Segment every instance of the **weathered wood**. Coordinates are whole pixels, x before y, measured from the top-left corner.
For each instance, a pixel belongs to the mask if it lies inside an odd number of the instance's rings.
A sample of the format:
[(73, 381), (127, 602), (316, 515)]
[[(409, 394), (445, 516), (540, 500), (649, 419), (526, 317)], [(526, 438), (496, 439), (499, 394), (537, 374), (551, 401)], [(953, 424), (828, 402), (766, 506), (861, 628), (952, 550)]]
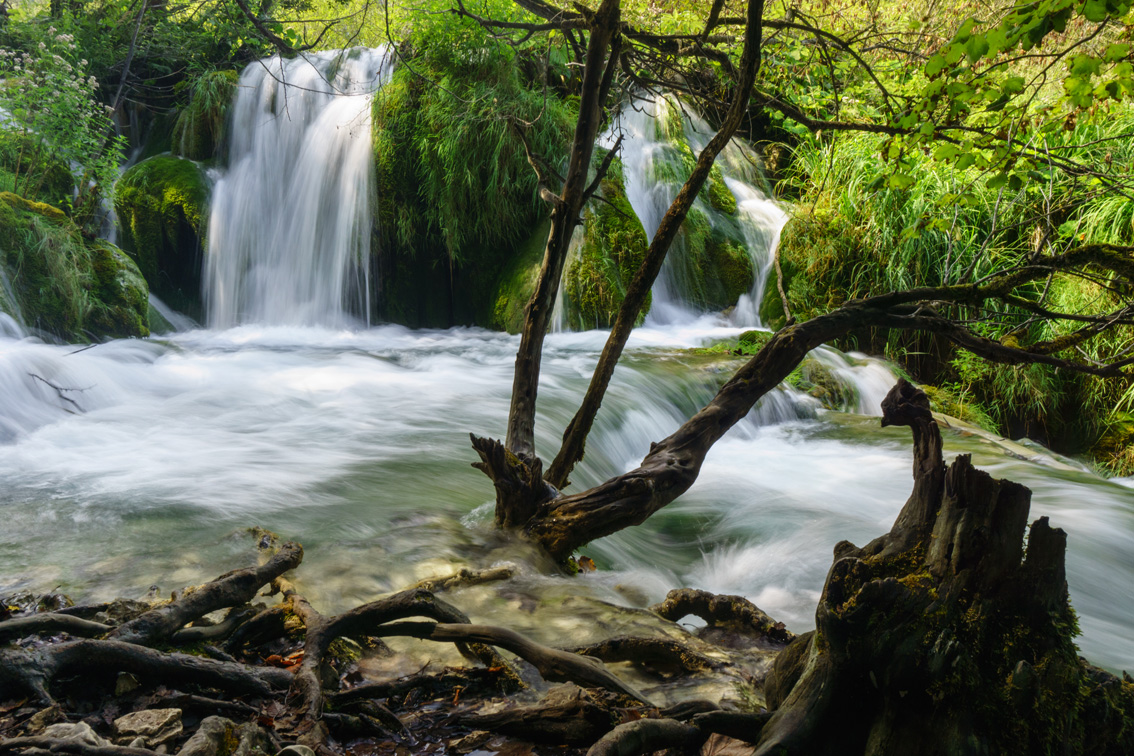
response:
[(49, 706), (54, 701), (47, 688), (53, 679), (63, 675), (129, 672), (141, 678), (164, 683), (181, 682), (213, 687), (230, 692), (269, 695), (273, 690), (286, 689), (292, 681), (292, 675), (283, 669), (252, 667), (177, 653), (167, 654), (140, 645), (112, 640), (93, 640), (88, 639), (60, 643), (33, 649), (8, 648), (0, 649), (0, 689), (23, 690)]
[(561, 447), (549, 467), (545, 478), (560, 490), (568, 485), (568, 477), (585, 452), (585, 443), (628, 338), (636, 323), (669, 250), (697, 196), (707, 180), (717, 157), (730, 141), (749, 111), (751, 94), (761, 60), (763, 0), (751, 0), (747, 5), (744, 42), (738, 80), (727, 112), (719, 128), (699, 155), (690, 175), (667, 210), (651, 240), (642, 264), (629, 285), (581, 405), (565, 430)]
[(375, 630), (374, 634), (382, 636), (400, 635), (438, 641), (488, 644), (510, 651), (534, 666), (545, 680), (553, 682), (572, 682), (586, 686), (599, 687), (626, 695), (638, 701), (649, 704), (648, 698), (608, 671), (600, 661), (539, 644), (512, 630), (495, 626), (448, 623), (399, 622), (383, 625)]
[(722, 663), (708, 657), (675, 640), (667, 638), (615, 637), (593, 644), (565, 649), (569, 652), (598, 659), (604, 662), (628, 662), (670, 674), (683, 673), (689, 674), (721, 667)]
[(233, 571), (186, 593), (177, 600), (147, 612), (139, 617), (116, 628), (109, 637), (123, 642), (146, 645), (163, 641), (190, 622), (214, 611), (248, 603), (263, 586), (302, 563), (303, 549), (298, 543), (290, 542), (282, 545), (274, 556), (262, 565)]
[(1134, 747), (1134, 693), (1116, 684), (1087, 685), (1093, 671), (1079, 659), (1073, 643), (1074, 623), (1063, 569), (1065, 538), (1042, 519), (1034, 522), (1025, 560), (1022, 546), (1031, 492), (1016, 483), (995, 480), (962, 454), (941, 475), (939, 430), (924, 418), (929, 410), (921, 392), (903, 382), (888, 396), (886, 424), (906, 424), (923, 434), (915, 447), (915, 491), (889, 534), (863, 549), (840, 543), (816, 613), (816, 632), (801, 636), (778, 657), (765, 683), (766, 702), (773, 711), (758, 740), (756, 754), (868, 754), (882, 756), (915, 753), (937, 756), (962, 753), (1125, 753)]
[(603, 737), (588, 750), (587, 756), (638, 756), (664, 750), (673, 749), (680, 753), (695, 753), (708, 735), (696, 727), (670, 719), (642, 719), (620, 725)]
[(107, 633), (113, 629), (111, 626), (63, 614), (50, 612), (14, 617), (0, 623), (0, 642), (17, 639), (31, 635), (61, 633), (77, 637), (96, 637)]
[(676, 589), (670, 591), (663, 602), (651, 607), (651, 611), (666, 619), (675, 622), (691, 614), (701, 618), (711, 626), (721, 627), (738, 634), (782, 644), (790, 643), (795, 637), (781, 622), (777, 622), (744, 597), (732, 595), (719, 595), (696, 589)]

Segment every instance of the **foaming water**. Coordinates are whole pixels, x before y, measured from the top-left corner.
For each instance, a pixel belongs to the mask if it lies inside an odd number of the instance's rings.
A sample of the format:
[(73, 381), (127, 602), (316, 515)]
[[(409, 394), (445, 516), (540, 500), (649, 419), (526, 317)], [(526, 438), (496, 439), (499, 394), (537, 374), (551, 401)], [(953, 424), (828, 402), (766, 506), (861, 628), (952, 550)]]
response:
[(386, 78), (389, 64), (385, 50), (357, 49), (306, 53), (285, 62), (277, 56), (247, 66), (241, 76), (233, 109), (233, 125), (229, 167), (216, 182), (211, 203), (204, 288), (211, 325), (216, 328), (256, 322), (301, 325), (345, 325), (368, 317), (371, 205), (371, 99)]
[[(87, 599), (144, 595), (154, 583), (164, 592), (214, 576), (249, 560), (250, 541), (241, 531), (256, 524), (303, 542), (308, 553), (298, 578), (318, 605), (332, 612), (458, 565), (484, 566), (503, 558), (524, 560), (513, 543), (501, 542), (490, 530), (492, 488), (471, 465), (468, 432), (498, 436), (504, 431), (517, 337), (471, 329), (416, 331), (394, 326), (359, 330), (248, 325), (223, 331), (193, 330), (159, 341), (118, 341), (87, 348), (46, 345), (32, 339), (0, 337), (0, 517), (0, 591), (59, 589)], [(672, 587), (690, 586), (745, 595), (797, 631), (808, 629), (836, 541), (865, 542), (887, 530), (910, 490), (911, 442), (904, 429), (881, 429), (871, 417), (823, 411), (811, 397), (781, 386), (713, 448), (693, 489), (645, 523), (588, 546), (601, 571), (568, 582), (525, 566), (523, 583), (541, 605), (527, 629), (537, 635), (558, 624), (571, 596), (637, 606), (660, 599)], [(1084, 631), (1082, 649), (1090, 659), (1115, 669), (1134, 668), (1134, 610), (1124, 598), (1134, 574), (1134, 491), (1084, 472), (1016, 459), (978, 438), (947, 434), (947, 453), (970, 452), (993, 474), (1022, 482), (1035, 490), (1033, 517), (1045, 514), (1069, 533), (1068, 579)], [(584, 462), (574, 475), (574, 491), (635, 467), (650, 447), (703, 405), (738, 366), (736, 360), (685, 349), (738, 331), (707, 317), (678, 329), (638, 328), (598, 418)], [(549, 457), (586, 386), (605, 333), (551, 334), (545, 355), (536, 449)], [(484, 621), (521, 622), (510, 600), (515, 585), (466, 609)], [(834, 369), (869, 374), (873, 363), (852, 358)]]

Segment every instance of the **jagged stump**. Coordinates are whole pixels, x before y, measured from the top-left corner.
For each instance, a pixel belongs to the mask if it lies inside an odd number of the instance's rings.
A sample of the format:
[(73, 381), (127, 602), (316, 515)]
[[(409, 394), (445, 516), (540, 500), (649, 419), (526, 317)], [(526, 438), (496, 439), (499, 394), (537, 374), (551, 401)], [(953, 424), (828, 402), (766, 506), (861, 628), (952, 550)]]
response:
[(1023, 546), (1030, 501), (1030, 489), (974, 469), (968, 455), (961, 455), (947, 468), (941, 454), (941, 438), (924, 393), (902, 380), (883, 402), (884, 425), (911, 425), (915, 439), (915, 489), (890, 533), (859, 549), (846, 541), (835, 546), (835, 555), (816, 614), (816, 631), (801, 636), (778, 657), (764, 689), (772, 716), (760, 734), (757, 754), (824, 754), (1125, 754), (1134, 753), (1134, 686), (1079, 660), (1072, 639), (1078, 628), (1068, 598), (1064, 567), (1066, 535), (1041, 518), (1031, 524), (1026, 555)]

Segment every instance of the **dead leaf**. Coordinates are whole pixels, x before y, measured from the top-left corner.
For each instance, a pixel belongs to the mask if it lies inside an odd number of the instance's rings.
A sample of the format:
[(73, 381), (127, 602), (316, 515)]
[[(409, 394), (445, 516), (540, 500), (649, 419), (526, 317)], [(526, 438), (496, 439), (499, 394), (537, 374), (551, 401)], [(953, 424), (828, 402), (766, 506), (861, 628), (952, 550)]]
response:
[(755, 752), (755, 747), (751, 744), (716, 733), (713, 733), (701, 749), (699, 756), (752, 756)]
[(580, 556), (577, 561), (580, 572), (591, 572), (596, 571), (597, 568), (594, 561), (590, 557), (584, 556)]

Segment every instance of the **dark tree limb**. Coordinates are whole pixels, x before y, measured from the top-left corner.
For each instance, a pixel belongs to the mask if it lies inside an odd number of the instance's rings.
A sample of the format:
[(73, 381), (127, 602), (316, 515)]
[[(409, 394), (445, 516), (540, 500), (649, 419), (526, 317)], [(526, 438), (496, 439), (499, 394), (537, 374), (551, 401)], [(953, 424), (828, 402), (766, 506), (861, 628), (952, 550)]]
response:
[(608, 671), (599, 660), (541, 645), (510, 629), (492, 626), (448, 623), (401, 622), (382, 626), (374, 630), (375, 635), (384, 636), (401, 635), (429, 640), (487, 644), (510, 651), (534, 666), (545, 680), (556, 682), (573, 682), (580, 685), (603, 688), (626, 695), (649, 705), (649, 700), (636, 690)]
[(129, 672), (139, 677), (164, 682), (181, 682), (217, 688), (235, 693), (245, 693), (267, 696), (274, 690), (286, 689), (292, 681), (292, 675), (283, 669), (252, 667), (182, 654), (166, 654), (140, 645), (112, 640), (77, 640), (31, 649), (8, 648), (0, 650), (0, 682), (6, 688), (26, 691), (48, 706), (54, 701), (47, 688), (53, 679), (64, 674), (107, 673)]
[[(289, 598), (306, 623), (306, 637), (303, 660), (295, 676), (291, 692), (305, 718), (314, 722), (321, 717), (324, 705), (324, 691), (331, 681), (326, 678), (324, 663), (331, 644), (338, 637), (384, 636), (390, 626), (385, 623), (410, 617), (425, 617), (445, 622), (468, 623), (468, 617), (451, 605), (435, 597), (427, 591), (410, 589), (362, 606), (334, 617), (328, 618), (318, 614), (298, 594), (290, 593)], [(455, 638), (462, 652), (479, 660), (487, 666), (509, 668), (508, 664), (497, 652), (484, 646), (476, 639)]]
[(96, 637), (107, 633), (113, 629), (111, 626), (59, 613), (46, 612), (25, 616), (15, 617), (0, 623), (0, 642), (17, 639), (30, 635), (64, 633), (77, 637)]
[(685, 673), (690, 674), (723, 666), (721, 662), (694, 651), (678, 641), (665, 638), (616, 637), (590, 645), (563, 649), (569, 652), (595, 658), (607, 663), (618, 662), (628, 662), (674, 673)]
[(144, 645), (156, 643), (165, 640), (186, 624), (205, 615), (223, 608), (241, 605), (249, 602), (263, 586), (300, 564), (304, 554), (299, 543), (289, 542), (282, 545), (276, 554), (263, 565), (233, 571), (191, 591), (185, 593), (180, 599), (146, 613), (114, 630), (109, 637), (115, 640)]
[(688, 615), (698, 616), (712, 626), (722, 627), (736, 633), (755, 638), (765, 638), (773, 642), (785, 644), (791, 642), (795, 637), (781, 622), (777, 622), (744, 597), (731, 595), (718, 595), (695, 589), (676, 589), (670, 591), (663, 602), (651, 607), (651, 611), (668, 620), (676, 622)]
[(638, 756), (672, 748), (681, 753), (695, 753), (706, 738), (706, 734), (697, 727), (670, 719), (642, 719), (620, 725), (604, 736), (588, 750), (587, 756)]
[(0, 740), (0, 754), (28, 750), (33, 750), (50, 753), (74, 754), (78, 756), (158, 756), (157, 752), (150, 749), (106, 744), (97, 745), (77, 739), (39, 737), (17, 737)]
[[(587, 19), (590, 33), (579, 104), (579, 113), (569, 159), (566, 179), (551, 212), (551, 228), (535, 290), (526, 307), (520, 346), (517, 353), (505, 447), (522, 459), (534, 457), (534, 420), (543, 343), (559, 285), (571, 236), (580, 216), (594, 144), (604, 111), (604, 103), (619, 56), (607, 54), (619, 29), (620, 9), (619, 0), (603, 0), (598, 9)], [(526, 0), (521, 5), (526, 8), (544, 5)], [(546, 13), (548, 8), (540, 7), (538, 13)]]

